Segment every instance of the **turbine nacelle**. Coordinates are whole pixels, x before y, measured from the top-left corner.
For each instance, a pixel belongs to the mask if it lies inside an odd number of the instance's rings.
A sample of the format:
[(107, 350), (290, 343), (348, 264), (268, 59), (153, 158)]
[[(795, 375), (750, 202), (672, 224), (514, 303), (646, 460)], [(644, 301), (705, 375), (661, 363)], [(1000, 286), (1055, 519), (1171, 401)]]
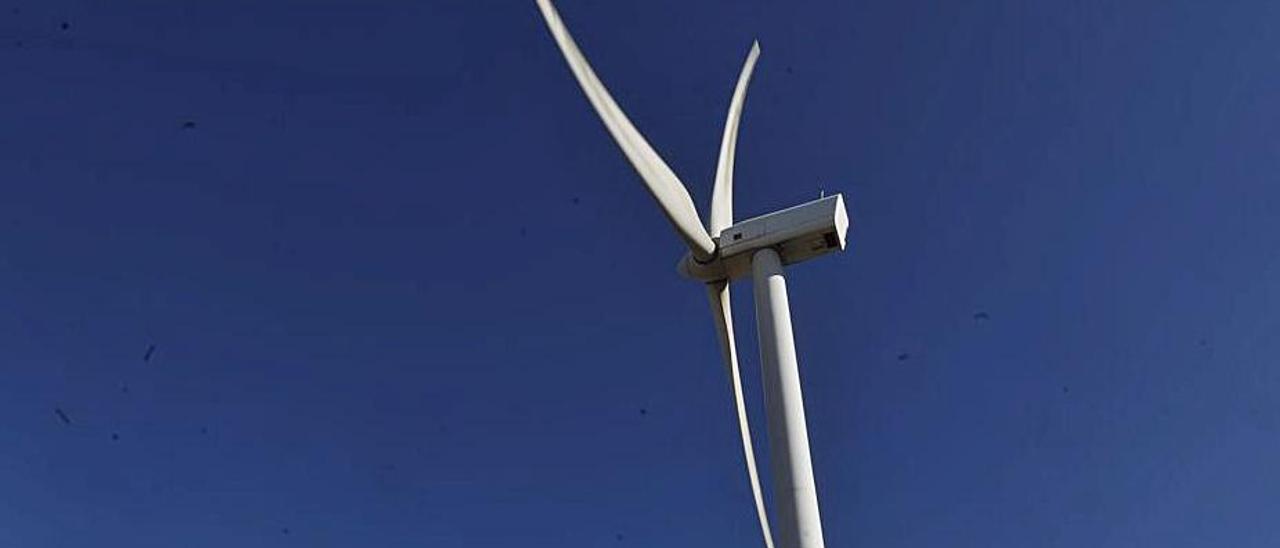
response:
[(751, 275), (751, 258), (759, 249), (772, 248), (777, 251), (783, 265), (793, 264), (845, 248), (849, 221), (842, 195), (836, 194), (789, 208), (739, 222), (724, 229), (716, 239), (716, 254), (710, 261), (699, 261), (689, 252), (678, 263), (677, 270), (683, 277), (702, 282), (739, 279)]

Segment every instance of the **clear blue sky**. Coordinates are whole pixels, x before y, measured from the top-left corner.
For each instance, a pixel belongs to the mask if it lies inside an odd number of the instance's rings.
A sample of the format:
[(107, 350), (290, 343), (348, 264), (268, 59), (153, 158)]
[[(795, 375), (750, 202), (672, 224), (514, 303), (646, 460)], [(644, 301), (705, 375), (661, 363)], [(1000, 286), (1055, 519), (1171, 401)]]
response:
[[(760, 542), (704, 291), (674, 274), (682, 247), (573, 82), (532, 1), (0, 2), (0, 547), (755, 546)], [(706, 208), (728, 96), (752, 38), (764, 47), (740, 132), (736, 200), (742, 218), (842, 190), (853, 218), (850, 251), (791, 269), (791, 298), (828, 546), (1270, 547), (1280, 545), (1280, 141), (1280, 5), (1275, 2), (752, 2), (560, 0), (561, 12), (606, 84)], [(750, 288), (737, 285), (735, 307), (753, 417), (763, 432)]]

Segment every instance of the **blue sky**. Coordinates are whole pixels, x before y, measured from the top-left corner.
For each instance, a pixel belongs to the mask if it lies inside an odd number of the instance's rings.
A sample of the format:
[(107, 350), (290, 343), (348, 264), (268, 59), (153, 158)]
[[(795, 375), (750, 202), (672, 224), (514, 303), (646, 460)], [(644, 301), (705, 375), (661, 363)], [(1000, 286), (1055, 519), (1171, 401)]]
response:
[[(760, 542), (704, 291), (673, 272), (683, 248), (594, 115), (530, 2), (1, 2), (0, 29), (0, 546), (752, 546)], [(562, 15), (616, 99), (707, 207), (725, 108), (751, 39), (764, 48), (746, 105), (738, 149), (736, 207), (740, 219), (843, 191), (853, 220), (850, 250), (790, 270), (791, 300), (828, 546), (1274, 546), (1280, 543), (1280, 370), (1280, 186), (1280, 5), (1273, 2), (1208, 3), (616, 2), (558, 1)], [(748, 285), (737, 285), (734, 305), (753, 419), (763, 434), (756, 340)]]

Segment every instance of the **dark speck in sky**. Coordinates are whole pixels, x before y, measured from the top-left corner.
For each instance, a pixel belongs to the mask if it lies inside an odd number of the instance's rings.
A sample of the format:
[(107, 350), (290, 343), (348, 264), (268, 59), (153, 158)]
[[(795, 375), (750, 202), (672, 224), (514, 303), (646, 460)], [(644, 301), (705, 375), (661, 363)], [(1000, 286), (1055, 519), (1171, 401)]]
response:
[(899, 361), (905, 361), (910, 357), (910, 353), (900, 353), (897, 357), (898, 362)]
[(117, 433), (112, 433), (111, 435), (111, 439), (114, 441), (118, 441), (119, 439), (119, 434)]
[(291, 534), (290, 533), (290, 529), (286, 527), (281, 529), (282, 534), (287, 535)]
[(973, 319), (980, 321), (984, 321), (990, 319), (990, 317), (988, 313), (984, 311), (980, 311), (973, 314)]
[(58, 417), (64, 424), (69, 425), (72, 423), (68, 416), (63, 410), (59, 408), (55, 408), (55, 412)]
[(647, 409), (643, 408), (642, 407), (639, 411), (640, 414), (643, 415), (647, 415)]
[(577, 205), (580, 203), (580, 199), (577, 197), (573, 197), (572, 199), (572, 203), (575, 205)]
[(149, 362), (153, 355), (157, 345), (151, 344), (147, 349), (143, 357), (143, 362)]
[(187, 120), (182, 123), (181, 126), (182, 129), (187, 130), (196, 129), (196, 123), (191, 120)]
[(1070, 391), (1068, 386), (1064, 386), (1062, 387), (1062, 391), (1064, 394), (1068, 394)]
[(64, 21), (60, 25), (60, 29), (65, 31), (70, 29), (68, 28), (70, 27), (69, 23)]

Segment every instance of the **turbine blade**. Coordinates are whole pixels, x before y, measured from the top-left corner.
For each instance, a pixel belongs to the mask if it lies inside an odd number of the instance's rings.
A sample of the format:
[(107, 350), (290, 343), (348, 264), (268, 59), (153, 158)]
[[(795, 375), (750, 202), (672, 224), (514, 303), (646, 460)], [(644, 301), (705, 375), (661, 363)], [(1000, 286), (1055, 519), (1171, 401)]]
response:
[(758, 517), (766, 548), (773, 548), (772, 538), (756, 465), (742, 388), (736, 352), (730, 298), (729, 282), (725, 280), (707, 284), (709, 300), (716, 323), (717, 333), (733, 393), (744, 455), (755, 503)]
[(685, 186), (633, 125), (600, 81), (568, 31), (550, 0), (538, 0), (538, 5), (548, 26), (577, 80), (606, 127), (662, 208), (670, 221), (698, 259), (707, 260), (713, 256), (716, 246), (703, 227), (693, 202)]
[(708, 228), (712, 238), (718, 237), (721, 231), (733, 224), (733, 176), (737, 136), (748, 85), (760, 52), (758, 41), (753, 43), (739, 77), (729, 108), (720, 149), (711, 205)]

